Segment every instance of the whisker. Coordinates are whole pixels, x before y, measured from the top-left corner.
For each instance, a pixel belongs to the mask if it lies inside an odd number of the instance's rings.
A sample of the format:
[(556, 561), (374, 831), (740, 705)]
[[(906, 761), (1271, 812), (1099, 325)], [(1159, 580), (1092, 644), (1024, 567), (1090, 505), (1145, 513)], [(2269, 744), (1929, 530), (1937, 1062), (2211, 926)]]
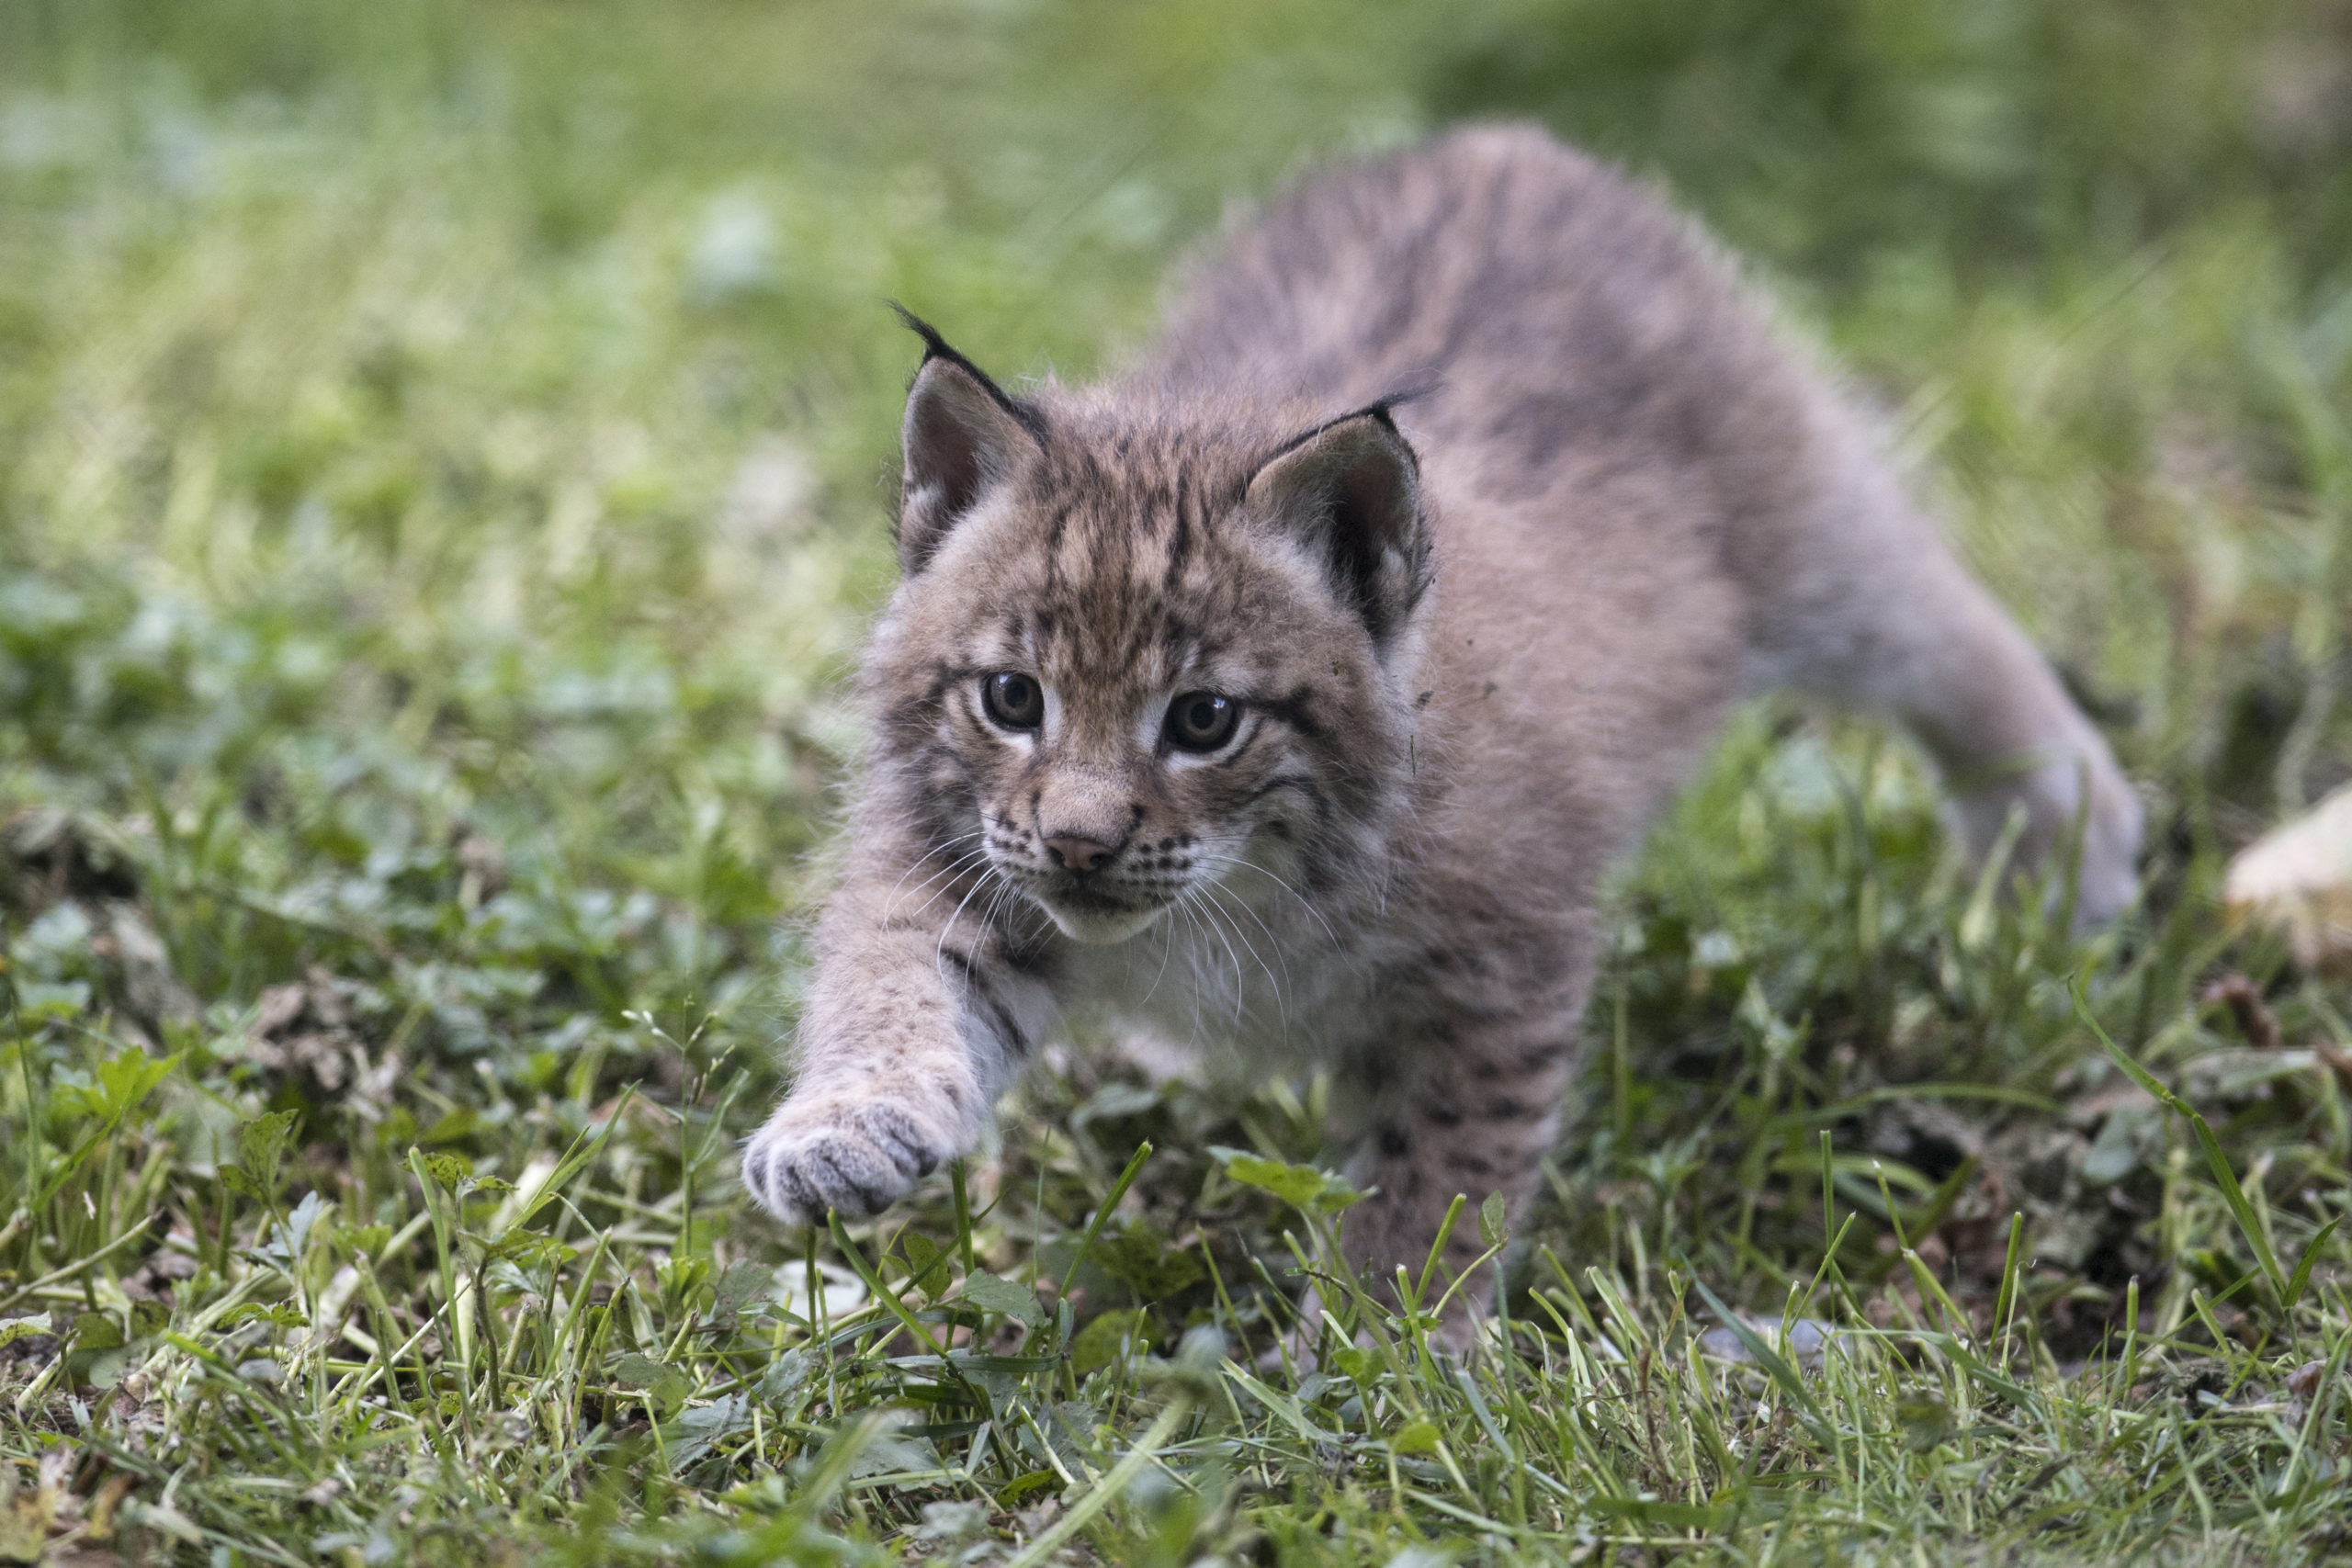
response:
[[(1175, 932), (1164, 924), (1160, 931), (1161, 959), (1151, 984), (1142, 999), (1147, 1004), (1156, 993), (1159, 985), (1165, 975), (1170, 956), (1175, 942)], [(1168, 908), (1174, 908), (1181, 901), (1181, 895), (1178, 900), (1171, 901)]]
[[(1243, 1005), (1246, 993), (1246, 975), (1238, 953), (1219, 925), (1208, 918), (1210, 912), (1204, 905), (1200, 910), (1204, 923), (1225, 949), (1234, 970), (1233, 1020), (1236, 1028), (1240, 1024), (1243, 1015)], [(1188, 890), (1188, 898), (1198, 892), (1199, 888)]]
[[(894, 906), (897, 896), (915, 871), (922, 868), (932, 857), (927, 854), (911, 861), (887, 896), (883, 918), (887, 920)], [(969, 838), (977, 837), (977, 833), (958, 836), (941, 847), (943, 851), (951, 850)], [(935, 868), (919, 886), (927, 885), (940, 874)]]
[[(1220, 890), (1213, 884), (1203, 884), (1201, 889), (1206, 900), (1204, 909), (1224, 919), (1231, 927), (1233, 937), (1239, 942), (1268, 979), (1276, 1002), (1278, 1025), (1285, 1036), (1289, 1034), (1286, 1002), (1283, 993), (1283, 984), (1287, 976), (1285, 961), (1283, 976), (1279, 976), (1238, 923), (1223, 913), (1222, 905), (1216, 900)], [(1279, 958), (1280, 947), (1277, 942), (1276, 951)]]
[[(944, 877), (952, 877), (978, 863), (985, 863), (987, 851), (983, 847), (966, 852), (927, 875), (912, 891), (919, 892)], [(894, 912), (900, 886), (916, 867), (910, 867), (894, 887), (881, 916), (882, 922), (887, 923)], [(932, 899), (926, 898), (917, 909), (918, 914), (928, 908)]]
[[(1232, 899), (1233, 904), (1252, 919), (1268, 938), (1283, 968), (1283, 979), (1286, 984), (1290, 980), (1284, 946), (1280, 937), (1249, 902), (1233, 890), (1215, 882), (1209, 882), (1202, 885), (1212, 897)], [(1237, 924), (1237, 935), (1240, 931)]]
[(1019, 896), (1019, 888), (1011, 878), (992, 870), (990, 874), (996, 877), (999, 885), (978, 919), (984, 928), (995, 926), (1009, 902)]
[(941, 928), (934, 950), (934, 967), (943, 959), (945, 938), (955, 928), (964, 910), (981, 891), (989, 887), (991, 879), (998, 875), (993, 867), (989, 867), (958, 904)]
[(1225, 917), (1232, 926), (1233, 931), (1266, 976), (1274, 993), (1280, 1024), (1288, 1032), (1286, 989), (1293, 985), (1283, 942), (1253, 909), (1237, 895), (1213, 883), (1204, 886), (1204, 892), (1214, 907), (1223, 911), (1227, 899), (1256, 921), (1273, 952), (1274, 963), (1270, 964), (1254, 942), (1228, 912)]
[[(1190, 983), (1187, 987), (1193, 1004), (1193, 1036), (1195, 1046), (1205, 1043), (1201, 1010), (1201, 995), (1204, 988), (1197, 943), (1189, 940), (1186, 945), (1186, 960), (1190, 974)], [(1183, 916), (1192, 931), (1197, 934), (1202, 926), (1197, 913), (1190, 908), (1190, 890), (1170, 907), (1174, 911)]]
[(1346, 947), (1322, 914), (1304, 895), (1270, 871), (1241, 856), (1204, 852), (1200, 859), (1227, 868), (1240, 867), (1257, 872), (1292, 897), (1321, 928), (1333, 947), (1344, 951)]

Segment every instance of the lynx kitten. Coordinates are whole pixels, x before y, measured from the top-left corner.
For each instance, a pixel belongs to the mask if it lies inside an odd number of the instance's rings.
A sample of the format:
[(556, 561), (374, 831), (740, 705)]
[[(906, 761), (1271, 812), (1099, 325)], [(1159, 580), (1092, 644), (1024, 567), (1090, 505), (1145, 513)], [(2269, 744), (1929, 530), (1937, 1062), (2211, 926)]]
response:
[[(863, 673), (874, 734), (799, 1024), (797, 1080), (743, 1156), (745, 1184), (786, 1222), (876, 1213), (979, 1136), (995, 1099), (1066, 1015), (1107, 1018), (1271, 1059), (1330, 1063), (1374, 1198), (1348, 1211), (1342, 1245), (1378, 1278), (1424, 1256), (1454, 1194), (1521, 1201), (1553, 1138), (1600, 946), (1595, 892), (1743, 698), (1785, 685), (1902, 721), (1955, 784), (1957, 830), (1980, 857), (2020, 807), (2025, 864), (2080, 852), (2078, 909), (2102, 921), (2133, 899), (2141, 810), (2109, 751), (2041, 659), (1914, 506), (1864, 422), (1682, 219), (1626, 179), (1533, 130), (1487, 128), (1309, 179), (1279, 199), (1197, 276), (1151, 355), (1106, 385), (1008, 393), (932, 332), (905, 410), (899, 584), (877, 625)], [(1478, 1248), (1466, 1224), (1452, 1245), (1458, 1269)]]

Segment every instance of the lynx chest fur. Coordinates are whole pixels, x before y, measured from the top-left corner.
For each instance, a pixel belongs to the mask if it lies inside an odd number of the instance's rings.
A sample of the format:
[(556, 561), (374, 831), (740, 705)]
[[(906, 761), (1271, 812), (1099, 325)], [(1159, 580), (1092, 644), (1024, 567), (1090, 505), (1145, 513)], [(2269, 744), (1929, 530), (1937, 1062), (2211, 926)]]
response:
[(800, 1022), (794, 1088), (744, 1154), (749, 1190), (787, 1222), (878, 1211), (981, 1134), (995, 1096), (1067, 1020), (1107, 1013), (1181, 1040), (1332, 1064), (1372, 1199), (1349, 1212), (1345, 1246), (1375, 1274), (1424, 1255), (1453, 1196), (1524, 1198), (1552, 1139), (1596, 962), (1596, 891), (1740, 699), (1788, 685), (1900, 722), (1962, 789), (1951, 803), (1959, 838), (1980, 855), (2018, 810), (2028, 860), (2079, 854), (2079, 909), (2101, 920), (2132, 899), (2140, 809), (2108, 750), (2032, 648), (1917, 513), (1863, 421), (1684, 220), (1627, 180), (1532, 130), (1487, 129), (1307, 179), (1202, 269), (1152, 354), (1114, 381), (1013, 396), (911, 318), (928, 347), (905, 412), (899, 584), (875, 632), (863, 675), (874, 731)]

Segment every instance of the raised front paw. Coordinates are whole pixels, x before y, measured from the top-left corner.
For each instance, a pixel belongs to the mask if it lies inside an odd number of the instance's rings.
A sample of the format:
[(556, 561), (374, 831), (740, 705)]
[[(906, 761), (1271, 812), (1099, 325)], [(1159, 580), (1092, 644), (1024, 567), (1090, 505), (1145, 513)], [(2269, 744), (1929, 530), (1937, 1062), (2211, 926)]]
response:
[(808, 1104), (789, 1098), (747, 1143), (741, 1167), (745, 1186), (766, 1210), (789, 1224), (823, 1224), (829, 1210), (849, 1218), (878, 1213), (956, 1151), (953, 1130), (939, 1126), (914, 1107), (883, 1098)]

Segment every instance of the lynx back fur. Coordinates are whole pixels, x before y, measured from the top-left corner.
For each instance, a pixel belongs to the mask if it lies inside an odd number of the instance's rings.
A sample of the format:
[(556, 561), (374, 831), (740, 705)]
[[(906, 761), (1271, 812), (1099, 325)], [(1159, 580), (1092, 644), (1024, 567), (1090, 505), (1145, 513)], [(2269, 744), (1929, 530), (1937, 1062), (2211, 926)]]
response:
[(743, 1155), (749, 1190), (786, 1222), (877, 1212), (981, 1134), (994, 1098), (1067, 1019), (1125, 1020), (1172, 1038), (1331, 1065), (1373, 1198), (1348, 1212), (1344, 1247), (1377, 1277), (1423, 1257), (1453, 1197), (1523, 1199), (1554, 1135), (1598, 955), (1597, 890), (1744, 697), (1789, 686), (1883, 715), (1908, 728), (1951, 784), (1958, 834), (1981, 857), (2019, 807), (2025, 864), (2079, 852), (2078, 910), (2102, 921), (2134, 898), (2140, 807), (2109, 752), (2041, 658), (1917, 510), (1864, 421), (1685, 221), (1637, 186), (1537, 130), (1492, 127), (1309, 178), (1278, 199), (1197, 274), (1155, 351), (1104, 385), (1010, 394), (932, 333), (908, 401), (898, 539), (904, 576), (876, 628), (863, 674), (873, 734), (798, 1028), (797, 1081)]

